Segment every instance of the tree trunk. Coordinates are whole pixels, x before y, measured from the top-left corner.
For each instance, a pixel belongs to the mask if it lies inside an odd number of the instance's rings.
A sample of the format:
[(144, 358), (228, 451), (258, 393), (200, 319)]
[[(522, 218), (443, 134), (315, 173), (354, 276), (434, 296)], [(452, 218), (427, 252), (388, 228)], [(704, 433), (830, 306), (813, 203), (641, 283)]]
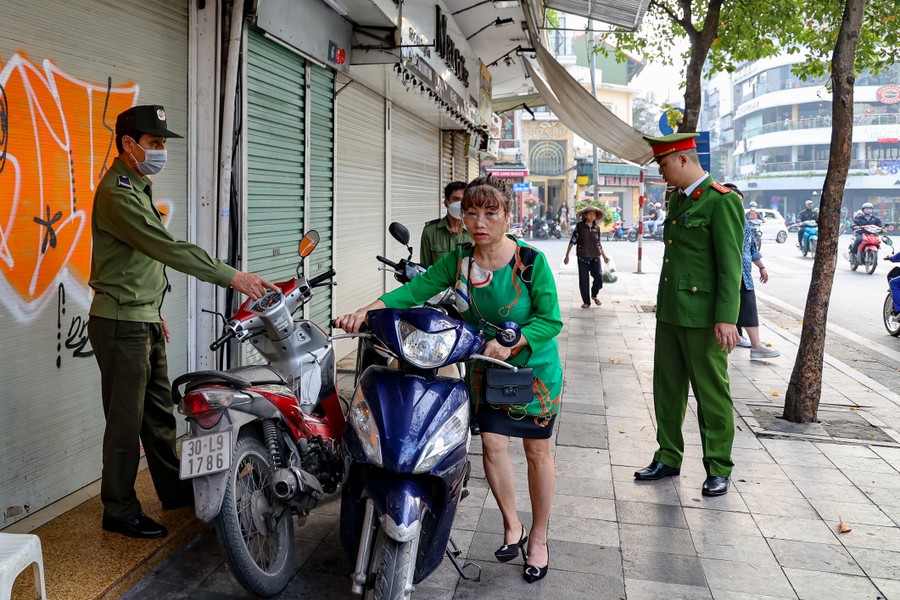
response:
[(698, 124), (702, 102), (702, 82), (703, 66), (718, 32), (721, 15), (721, 8), (724, 0), (709, 0), (702, 28), (697, 31), (692, 22), (692, 0), (678, 0), (683, 12), (681, 20), (675, 19), (676, 23), (683, 27), (690, 41), (690, 57), (685, 74), (684, 115), (678, 130), (680, 132), (695, 132)]
[(838, 253), (839, 226), (841, 205), (851, 158), (853, 124), (854, 62), (859, 35), (863, 19), (866, 0), (846, 0), (840, 29), (832, 60), (833, 103), (832, 128), (829, 163), (823, 189), (819, 217), (819, 237), (805, 311), (798, 353), (786, 395), (783, 418), (796, 423), (815, 422), (821, 395), (823, 366), (828, 308)]

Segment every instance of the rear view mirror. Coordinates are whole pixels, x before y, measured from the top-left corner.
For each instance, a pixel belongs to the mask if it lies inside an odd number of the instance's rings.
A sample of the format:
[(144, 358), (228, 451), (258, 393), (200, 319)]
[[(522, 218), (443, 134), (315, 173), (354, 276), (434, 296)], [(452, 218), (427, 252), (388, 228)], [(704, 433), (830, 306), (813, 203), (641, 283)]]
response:
[(308, 231), (301, 240), (298, 247), (298, 253), (301, 257), (305, 258), (311, 254), (320, 241), (320, 236), (316, 230)]
[(886, 236), (883, 236), (883, 242), (888, 246), (892, 248), (893, 247), (893, 243), (890, 237)]
[(398, 222), (392, 222), (389, 226), (389, 231), (393, 238), (405, 246), (409, 246), (410, 235), (409, 230), (405, 226)]

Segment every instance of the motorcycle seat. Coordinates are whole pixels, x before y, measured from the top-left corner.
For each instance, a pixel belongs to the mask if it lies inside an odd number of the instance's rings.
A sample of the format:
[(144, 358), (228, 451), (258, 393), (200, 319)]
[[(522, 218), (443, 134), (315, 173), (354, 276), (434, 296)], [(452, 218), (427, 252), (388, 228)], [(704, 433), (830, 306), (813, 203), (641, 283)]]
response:
[[(241, 389), (257, 385), (275, 384), (280, 385), (287, 385), (286, 379), (277, 371), (268, 365), (250, 365), (225, 371), (207, 370), (184, 374), (173, 381), (172, 386), (173, 397), (176, 404), (180, 401), (184, 394), (198, 387), (206, 385), (221, 385), (226, 384), (235, 386)], [(185, 388), (182, 393), (181, 386)]]

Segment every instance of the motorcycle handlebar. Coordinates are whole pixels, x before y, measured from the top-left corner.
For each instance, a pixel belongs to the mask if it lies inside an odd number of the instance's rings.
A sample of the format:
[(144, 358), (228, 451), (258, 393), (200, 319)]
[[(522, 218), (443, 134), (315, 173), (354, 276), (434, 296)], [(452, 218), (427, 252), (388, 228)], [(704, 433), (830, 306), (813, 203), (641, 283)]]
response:
[(380, 255), (377, 255), (376, 258), (379, 261), (395, 270), (399, 270), (400, 268), (399, 264), (392, 261)]
[(320, 285), (327, 280), (330, 279), (336, 275), (335, 269), (331, 269), (326, 272), (314, 277), (307, 282), (310, 288), (316, 287)]
[(236, 334), (234, 330), (229, 330), (209, 345), (209, 349), (212, 351), (216, 351), (223, 346), (226, 342), (235, 337)]

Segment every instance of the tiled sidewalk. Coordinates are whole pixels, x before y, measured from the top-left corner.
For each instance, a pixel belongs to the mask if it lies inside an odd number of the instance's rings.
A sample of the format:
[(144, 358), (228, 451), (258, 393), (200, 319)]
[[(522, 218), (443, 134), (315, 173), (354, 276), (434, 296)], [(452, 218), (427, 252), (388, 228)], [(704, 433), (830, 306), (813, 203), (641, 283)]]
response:
[[(418, 587), (414, 597), (425, 599), (623, 599), (635, 600), (793, 598), (856, 600), (900, 597), (900, 448), (895, 444), (873, 445), (756, 437), (750, 406), (773, 406), (782, 400), (796, 350), (796, 333), (764, 325), (763, 333), (784, 355), (767, 363), (750, 361), (747, 350), (736, 349), (731, 362), (732, 387), (738, 411), (749, 420), (736, 419), (735, 468), (730, 493), (720, 498), (704, 498), (699, 491), (704, 475), (695, 413), (690, 409), (685, 423), (686, 455), (680, 478), (636, 484), (632, 473), (649, 462), (656, 447), (651, 392), (654, 317), (639, 308), (654, 301), (657, 275), (620, 274), (619, 282), (602, 290), (603, 306), (581, 310), (573, 267), (562, 270), (558, 283), (566, 326), (560, 340), (566, 383), (555, 443), (558, 477), (550, 530), (551, 571), (545, 580), (530, 586), (521, 579), (521, 558), (505, 565), (496, 562), (492, 553), (503, 541), (500, 514), (484, 480), (477, 439), (473, 443), (471, 494), (460, 506), (454, 536), (466, 557), (483, 568), (481, 583), (461, 582), (448, 562)], [(338, 543), (338, 503), (335, 499), (316, 509), (298, 530), (297, 574), (281, 597), (350, 598), (348, 573), (352, 570)], [(248, 598), (223, 566), (212, 531), (208, 530), (130, 591), (125, 598)], [(823, 406), (836, 411), (858, 408), (889, 429), (900, 425), (898, 398), (846, 365), (827, 360)], [(530, 522), (524, 455), (519, 444), (510, 445), (517, 470), (517, 502), (524, 523)], [(853, 529), (848, 533), (836, 533), (841, 520)]]

